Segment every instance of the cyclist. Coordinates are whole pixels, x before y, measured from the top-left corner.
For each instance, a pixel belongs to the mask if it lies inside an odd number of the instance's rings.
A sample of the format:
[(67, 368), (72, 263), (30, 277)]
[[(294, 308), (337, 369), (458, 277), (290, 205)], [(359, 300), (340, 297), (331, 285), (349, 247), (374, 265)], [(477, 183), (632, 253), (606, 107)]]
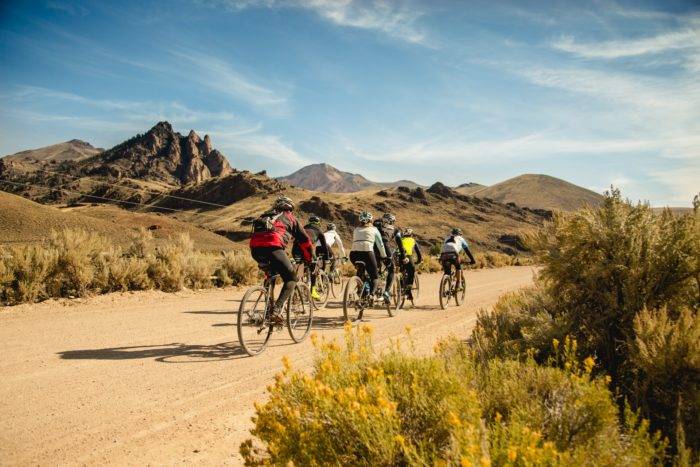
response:
[[(334, 223), (330, 223), (327, 225), (327, 229), (324, 235), (325, 239), (328, 249), (328, 258), (331, 267), (330, 272), (334, 272), (336, 266), (335, 261), (331, 261), (334, 259), (334, 254), (332, 248), (335, 244), (337, 242), (342, 258), (347, 259), (347, 257), (342, 240), (340, 236), (336, 230), (336, 226)], [(319, 255), (319, 249), (321, 248), (320, 241), (315, 245), (317, 245), (316, 250), (317, 255)]]
[[(418, 244), (413, 235), (413, 229), (409, 227), (404, 230), (401, 238), (401, 242), (405, 256), (402, 262), (404, 270), (406, 274), (406, 279), (404, 283), (404, 292), (410, 300), (413, 300), (412, 292), (412, 288), (415, 276), (416, 269), (416, 265), (422, 263), (422, 253)], [(414, 260), (414, 251), (416, 259)]]
[(253, 224), (253, 231), (249, 244), (252, 256), (258, 263), (269, 263), (269, 267), (272, 274), (279, 274), (284, 284), (274, 305), (273, 314), (274, 319), (280, 320), (280, 312), (294, 289), (298, 280), (293, 266), (285, 251), (290, 239), (294, 238), (294, 244), (298, 246), (303, 258), (307, 262), (313, 261), (314, 255), (311, 242), (306, 232), (302, 228), (292, 212), (294, 208), (294, 203), (288, 196), (281, 196), (276, 199), (271, 210), (260, 216)]
[[(394, 264), (392, 259), (397, 250), (398, 252), (400, 261), (403, 262), (405, 255), (401, 241), (401, 230), (395, 226), (396, 217), (390, 213), (385, 213), (382, 218), (375, 221), (374, 225), (379, 231), (386, 249), (387, 257), (384, 263), (387, 269), (387, 276), (384, 294), (385, 301), (390, 299), (390, 293), (394, 278)], [(396, 246), (396, 250), (392, 247)], [(378, 253), (375, 250), (375, 255)]]
[[(317, 215), (312, 215), (309, 219), (308, 225), (303, 226), (313, 245), (318, 245), (315, 252), (317, 256), (322, 258), (323, 262), (322, 269), (325, 269), (325, 263), (329, 256), (330, 247), (327, 244), (325, 236), (321, 231), (321, 220)], [(317, 277), (315, 273), (318, 266), (316, 261), (310, 264), (311, 282), (311, 297), (317, 301), (321, 298), (316, 288), (316, 281)]]
[(453, 228), (450, 235), (445, 238), (441, 251), (440, 261), (443, 267), (445, 274), (451, 274), (453, 265), (457, 271), (461, 270), (461, 264), (459, 260), (459, 253), (464, 251), (470, 260), (470, 264), (475, 264), (475, 260), (467, 242), (462, 236), (462, 230), (459, 228)]
[(373, 215), (366, 211), (362, 211), (359, 215), (360, 226), (355, 228), (353, 232), (353, 242), (350, 254), (350, 261), (357, 266), (356, 262), (361, 261), (365, 263), (365, 269), (370, 278), (370, 294), (374, 294), (376, 289), (379, 275), (375, 253), (375, 247), (382, 260), (386, 258), (386, 250), (379, 231), (372, 224)]

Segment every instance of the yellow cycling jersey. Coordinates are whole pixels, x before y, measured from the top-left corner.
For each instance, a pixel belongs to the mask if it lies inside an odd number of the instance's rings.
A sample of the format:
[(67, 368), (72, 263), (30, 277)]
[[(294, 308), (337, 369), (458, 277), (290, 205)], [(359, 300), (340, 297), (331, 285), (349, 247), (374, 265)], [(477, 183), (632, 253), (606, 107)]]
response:
[(405, 253), (407, 256), (411, 256), (413, 253), (416, 241), (413, 237), (403, 237), (401, 240)]

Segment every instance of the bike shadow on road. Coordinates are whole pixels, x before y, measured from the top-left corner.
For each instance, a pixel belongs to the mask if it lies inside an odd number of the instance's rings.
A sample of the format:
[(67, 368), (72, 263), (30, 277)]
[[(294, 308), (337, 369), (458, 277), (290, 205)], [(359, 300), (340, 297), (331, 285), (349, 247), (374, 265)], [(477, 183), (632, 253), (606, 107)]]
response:
[[(218, 361), (235, 359), (248, 356), (245, 351), (237, 342), (225, 342), (220, 344), (206, 345), (176, 343), (153, 345), (135, 346), (63, 351), (58, 353), (61, 359), (70, 360), (114, 360), (147, 359), (151, 358), (161, 363), (192, 363)], [(271, 347), (285, 345), (285, 343), (270, 343)]]

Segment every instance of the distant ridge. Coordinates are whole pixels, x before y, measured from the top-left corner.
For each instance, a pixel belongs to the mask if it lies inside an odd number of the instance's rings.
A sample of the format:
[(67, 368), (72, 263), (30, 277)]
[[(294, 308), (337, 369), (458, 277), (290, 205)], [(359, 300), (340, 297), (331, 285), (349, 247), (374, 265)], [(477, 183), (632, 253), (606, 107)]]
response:
[(503, 203), (514, 203), (518, 206), (541, 209), (571, 211), (587, 206), (597, 206), (602, 202), (603, 196), (595, 192), (571, 183), (551, 176), (539, 174), (524, 174), (487, 187), (473, 191), (469, 195), (486, 198)]
[(4, 161), (10, 161), (21, 164), (44, 163), (57, 163), (67, 161), (80, 161), (96, 155), (104, 151), (104, 149), (93, 147), (90, 143), (76, 139), (48, 146), (35, 149), (26, 150), (10, 155), (4, 157)]
[(277, 178), (277, 180), (290, 185), (315, 191), (331, 192), (336, 193), (347, 193), (360, 191), (373, 188), (405, 186), (411, 188), (415, 188), (419, 186), (417, 183), (406, 180), (402, 180), (394, 182), (377, 182), (371, 181), (361, 175), (342, 171), (326, 163), (319, 163), (306, 166), (287, 176)]

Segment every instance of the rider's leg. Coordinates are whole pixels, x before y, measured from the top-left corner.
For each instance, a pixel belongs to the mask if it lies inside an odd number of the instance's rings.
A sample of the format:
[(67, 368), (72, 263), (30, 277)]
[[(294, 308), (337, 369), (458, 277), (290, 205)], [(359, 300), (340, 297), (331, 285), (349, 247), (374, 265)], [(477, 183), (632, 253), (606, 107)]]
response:
[[(395, 275), (395, 268), (393, 260), (387, 266), (387, 275), (385, 287), (385, 292), (390, 292), (393, 282)], [(393, 251), (387, 247), (387, 254), (389, 258), (393, 258)]]
[(284, 250), (280, 248), (272, 250), (269, 255), (269, 259), (271, 264), (271, 269), (280, 275), (284, 282), (284, 284), (275, 303), (276, 310), (281, 310), (290, 296), (294, 289), (298, 280), (293, 266)]
[(415, 276), (415, 264), (412, 256), (407, 256), (409, 262), (405, 264), (404, 267), (406, 274), (406, 279), (404, 285), (405, 289), (412, 289), (413, 283)]
[(378, 268), (378, 264), (374, 252), (367, 252), (366, 269), (368, 274), (370, 278), (370, 293), (374, 293), (377, 288), (378, 281), (379, 275)]

